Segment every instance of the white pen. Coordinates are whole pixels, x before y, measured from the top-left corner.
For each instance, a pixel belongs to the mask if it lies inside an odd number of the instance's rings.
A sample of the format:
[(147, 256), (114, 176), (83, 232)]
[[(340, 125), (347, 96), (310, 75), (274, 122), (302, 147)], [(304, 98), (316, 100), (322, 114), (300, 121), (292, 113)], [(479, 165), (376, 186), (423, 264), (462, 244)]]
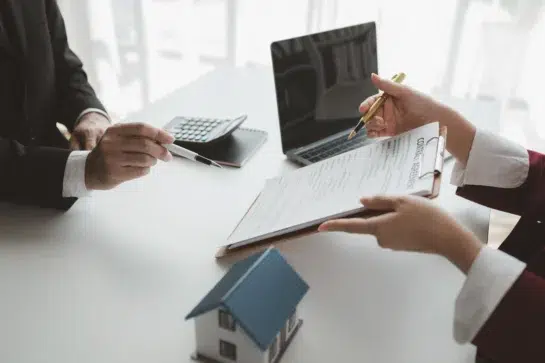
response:
[(222, 168), (219, 164), (194, 152), (179, 146), (175, 144), (165, 144), (164, 147), (172, 153), (179, 156), (205, 164), (211, 166)]

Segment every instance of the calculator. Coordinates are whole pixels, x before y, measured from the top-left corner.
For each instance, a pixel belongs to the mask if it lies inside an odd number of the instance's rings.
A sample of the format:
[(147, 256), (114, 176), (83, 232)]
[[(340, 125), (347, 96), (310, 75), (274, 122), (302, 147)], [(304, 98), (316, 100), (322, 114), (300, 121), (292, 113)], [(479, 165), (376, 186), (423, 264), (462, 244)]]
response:
[(164, 129), (175, 137), (175, 143), (180, 144), (206, 144), (219, 141), (227, 137), (241, 125), (246, 119), (247, 115), (242, 115), (235, 118), (221, 119), (215, 118), (193, 117), (176, 117), (167, 124)]

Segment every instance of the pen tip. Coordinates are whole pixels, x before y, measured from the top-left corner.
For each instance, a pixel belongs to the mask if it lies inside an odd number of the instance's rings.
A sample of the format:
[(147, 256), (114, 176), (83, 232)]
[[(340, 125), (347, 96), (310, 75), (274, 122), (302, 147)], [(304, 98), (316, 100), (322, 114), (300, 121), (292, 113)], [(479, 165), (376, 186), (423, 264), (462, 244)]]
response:
[(356, 134), (356, 132), (355, 131), (351, 131), (351, 132), (348, 137), (348, 140), (351, 140)]

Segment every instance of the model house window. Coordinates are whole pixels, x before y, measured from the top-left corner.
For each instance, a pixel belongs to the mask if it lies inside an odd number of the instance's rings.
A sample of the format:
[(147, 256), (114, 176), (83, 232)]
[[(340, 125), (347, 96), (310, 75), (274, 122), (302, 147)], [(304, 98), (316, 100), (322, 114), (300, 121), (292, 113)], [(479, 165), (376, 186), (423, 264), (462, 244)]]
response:
[(290, 333), (292, 332), (296, 325), (296, 312), (294, 312), (290, 317), (288, 321), (288, 333)]
[(231, 314), (230, 314), (226, 311), (220, 309), (219, 312), (219, 326), (224, 329), (232, 331), (235, 331), (236, 327), (235, 321), (232, 316)]
[(220, 355), (223, 357), (236, 361), (237, 356), (236, 345), (233, 344), (222, 340), (219, 341), (220, 345)]
[(269, 361), (270, 363), (273, 362), (276, 357), (276, 356), (278, 353), (278, 334), (274, 339), (269, 348)]

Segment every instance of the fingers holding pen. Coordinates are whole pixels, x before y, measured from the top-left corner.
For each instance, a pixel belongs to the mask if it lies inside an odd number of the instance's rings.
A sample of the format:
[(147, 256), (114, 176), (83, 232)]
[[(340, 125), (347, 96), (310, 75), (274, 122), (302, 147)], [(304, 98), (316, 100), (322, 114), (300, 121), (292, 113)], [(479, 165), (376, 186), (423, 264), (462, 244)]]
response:
[(378, 137), (385, 136), (386, 128), (386, 124), (384, 120), (381, 116), (374, 116), (373, 118), (366, 123), (366, 128), (368, 136), (372, 138)]

